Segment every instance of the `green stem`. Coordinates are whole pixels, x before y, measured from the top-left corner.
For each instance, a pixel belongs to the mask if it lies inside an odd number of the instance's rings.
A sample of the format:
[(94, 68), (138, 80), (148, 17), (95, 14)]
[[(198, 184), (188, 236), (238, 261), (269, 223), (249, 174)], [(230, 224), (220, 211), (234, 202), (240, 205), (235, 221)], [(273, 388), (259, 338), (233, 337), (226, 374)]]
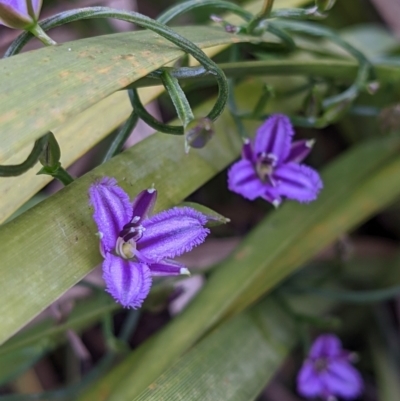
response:
[(400, 293), (400, 286), (394, 286), (389, 288), (374, 290), (359, 290), (355, 291), (347, 290), (342, 290), (338, 291), (326, 289), (316, 288), (310, 288), (306, 287), (302, 288), (294, 288), (295, 292), (305, 293), (319, 296), (324, 298), (333, 299), (337, 301), (349, 303), (375, 303), (389, 300), (399, 295)]
[(268, 17), (271, 11), (273, 6), (274, 0), (264, 0), (263, 5), (260, 11), (250, 22), (247, 27), (247, 32), (251, 35), (258, 26), (259, 26), (260, 22)]
[(74, 179), (64, 168), (60, 166), (52, 175), (53, 177), (57, 179), (65, 186), (69, 185), (70, 184), (74, 181)]
[(355, 99), (366, 84), (371, 75), (375, 75), (371, 63), (364, 54), (345, 41), (333, 31), (320, 25), (294, 21), (276, 21), (275, 24), (279, 27), (294, 32), (325, 38), (335, 43), (345, 50), (358, 60), (359, 64), (359, 69), (354, 84), (342, 93), (325, 100), (323, 103), (324, 108), (331, 107), (343, 102), (351, 102)]
[(141, 101), (136, 89), (132, 89), (132, 104), (134, 108), (135, 113), (147, 124), (155, 130), (169, 134), (178, 135), (183, 135), (184, 131), (182, 126), (176, 126), (165, 124), (160, 122), (148, 113)]
[(178, 116), (185, 130), (187, 126), (194, 118), (192, 110), (185, 94), (181, 87), (177, 78), (176, 78), (166, 70), (161, 74), (161, 80), (171, 99), (173, 103)]
[(53, 46), (57, 44), (53, 39), (49, 37), (38, 23), (36, 23), (36, 24), (28, 30), (44, 44), (47, 46)]
[(235, 4), (231, 2), (226, 1), (206, 0), (194, 0), (190, 1), (186, 1), (180, 4), (175, 5), (168, 9), (155, 20), (161, 23), (166, 24), (179, 15), (195, 9), (205, 7), (210, 7), (225, 10), (237, 15), (241, 17), (246, 21), (250, 21), (253, 17), (251, 13), (247, 11)]
[(130, 135), (132, 131), (136, 125), (139, 117), (135, 111), (133, 111), (114, 139), (106, 154), (103, 159), (103, 163), (107, 161), (116, 155), (116, 154), (120, 153), (124, 144)]
[(325, 18), (325, 15), (319, 13), (318, 8), (315, 6), (310, 8), (280, 9), (270, 12), (270, 18), (278, 18), (299, 19), (303, 19), (312, 17), (314, 19), (320, 19)]
[(31, 152), (27, 158), (23, 163), (16, 165), (4, 165), (0, 166), (0, 177), (18, 176), (24, 173), (35, 165), (39, 160), (46, 146), (48, 138), (47, 134), (35, 141), (34, 147)]
[[(235, 79), (229, 79), (228, 82), (229, 87), (228, 106), (231, 115), (237, 128), (239, 134), (242, 140), (244, 141), (248, 140), (249, 137), (247, 133), (243, 123), (240, 117), (239, 117), (236, 103), (235, 98), (234, 89)], [(232, 47), (230, 53), (230, 61), (236, 61), (238, 54), (237, 48)]]

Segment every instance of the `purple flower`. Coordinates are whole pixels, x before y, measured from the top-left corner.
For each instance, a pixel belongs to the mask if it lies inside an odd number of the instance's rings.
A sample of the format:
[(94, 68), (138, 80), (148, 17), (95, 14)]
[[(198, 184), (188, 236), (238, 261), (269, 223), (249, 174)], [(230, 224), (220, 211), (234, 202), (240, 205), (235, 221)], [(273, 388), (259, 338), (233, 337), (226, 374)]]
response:
[(356, 398), (363, 392), (363, 381), (360, 374), (351, 364), (352, 355), (350, 352), (343, 350), (341, 342), (339, 338), (332, 334), (325, 334), (318, 337), (313, 344), (309, 353), (308, 357), (304, 362), (297, 378), (297, 387), (298, 393), (307, 398), (312, 398), (319, 397), (325, 400), (330, 401), (336, 400), (336, 396), (348, 400)]
[(4, 25), (11, 28), (20, 29), (25, 29), (33, 25), (37, 22), (42, 5), (42, 0), (0, 0), (0, 24)]
[(156, 201), (157, 193), (155, 189), (143, 190), (131, 203), (127, 194), (117, 184), (115, 179), (105, 177), (91, 185), (89, 192), (90, 200), (94, 210), (93, 217), (98, 227), (100, 240), (100, 251), (104, 257), (103, 268), (103, 276), (109, 293), (120, 303), (125, 307), (139, 308), (150, 291), (153, 276), (169, 276), (189, 273), (185, 266), (171, 259), (190, 250), (204, 241), (209, 232), (204, 226), (207, 221), (207, 217), (201, 213), (189, 207), (175, 207), (149, 217)]
[(314, 141), (301, 140), (292, 142), (292, 138), (294, 134), (293, 128), (287, 116), (277, 114), (270, 117), (258, 130), (253, 145), (249, 139), (244, 144), (242, 152), (242, 159), (231, 167), (228, 173), (228, 186), (230, 190), (237, 193), (250, 200), (260, 197), (270, 202), (276, 207), (280, 205), (283, 197), (296, 200), (300, 202), (309, 202), (315, 200), (323, 185), (318, 173), (310, 167), (300, 164), (309, 153), (313, 145)]

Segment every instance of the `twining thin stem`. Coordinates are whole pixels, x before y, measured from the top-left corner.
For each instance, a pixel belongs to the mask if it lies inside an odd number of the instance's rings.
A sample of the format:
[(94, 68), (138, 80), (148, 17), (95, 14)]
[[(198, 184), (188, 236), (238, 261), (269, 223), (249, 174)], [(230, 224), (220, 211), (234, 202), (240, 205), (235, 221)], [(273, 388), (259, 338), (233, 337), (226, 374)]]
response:
[(372, 64), (364, 54), (330, 30), (330, 29), (314, 24), (305, 23), (297, 21), (276, 21), (275, 23), (277, 26), (290, 31), (325, 38), (332, 41), (344, 49), (358, 60), (359, 64), (359, 70), (354, 84), (344, 92), (324, 101), (324, 107), (327, 108), (344, 101), (345, 100), (352, 101), (364, 87), (371, 75), (374, 75)]
[(297, 19), (309, 19), (310, 17), (313, 19), (322, 19), (327, 16), (318, 12), (318, 7), (314, 6), (309, 8), (301, 8), (287, 9), (285, 8), (272, 11), (269, 16), (271, 18), (276, 18)]
[(155, 20), (161, 23), (166, 24), (176, 17), (182, 14), (195, 9), (205, 7), (224, 10), (228, 11), (241, 17), (246, 21), (250, 21), (253, 17), (251, 13), (245, 10), (241, 7), (231, 2), (227, 1), (205, 0), (194, 0), (188, 1), (175, 5), (168, 9)]
[(169, 94), (171, 99), (173, 103), (178, 116), (183, 126), (184, 130), (187, 126), (194, 118), (193, 112), (185, 94), (181, 87), (177, 78), (176, 78), (166, 70), (161, 74), (161, 80), (165, 88)]
[(176, 126), (165, 124), (160, 122), (151, 115), (147, 111), (141, 101), (136, 89), (132, 89), (132, 104), (136, 113), (144, 122), (157, 131), (163, 132), (168, 134), (179, 135), (183, 135), (184, 131), (182, 126)]
[(262, 20), (268, 18), (273, 6), (274, 0), (264, 0), (262, 7), (260, 11), (250, 22), (247, 27), (247, 33), (252, 34), (258, 26)]
[(269, 100), (274, 96), (274, 92), (272, 87), (268, 84), (264, 84), (262, 89), (262, 93), (253, 110), (252, 115), (256, 116), (262, 113), (264, 110)]
[[(228, 108), (237, 128), (239, 134), (242, 140), (245, 141), (249, 138), (241, 118), (239, 117), (236, 103), (234, 93), (234, 89), (235, 79), (229, 79), (228, 82), (229, 87)], [(238, 57), (238, 53), (237, 48), (231, 48), (230, 57), (230, 61), (235, 61)]]
[(349, 290), (333, 290), (320, 288), (306, 287), (301, 287), (292, 289), (297, 293), (305, 293), (314, 295), (325, 298), (331, 299), (342, 302), (353, 303), (373, 303), (385, 301), (392, 299), (400, 294), (400, 286), (394, 286), (387, 288), (383, 289), (371, 290), (359, 290), (355, 291)]
[[(44, 20), (39, 24), (44, 31), (70, 22), (87, 19), (100, 18), (113, 18), (134, 23), (142, 27), (153, 31), (173, 43), (185, 52), (191, 55), (211, 73), (215, 76), (219, 87), (218, 97), (212, 109), (207, 116), (210, 120), (216, 120), (224, 110), (228, 96), (228, 86), (226, 78), (222, 70), (196, 45), (161, 23), (141, 14), (134, 12), (122, 11), (106, 7), (89, 7), (61, 13)], [(16, 39), (6, 51), (5, 58), (18, 53), (31, 38), (33, 34), (25, 32)]]
[(35, 165), (39, 160), (46, 146), (47, 142), (47, 134), (35, 141), (34, 146), (31, 152), (27, 158), (23, 163), (16, 165), (4, 165), (0, 166), (0, 177), (18, 176), (24, 173)]
[(133, 111), (120, 130), (117, 135), (114, 139), (102, 161), (104, 163), (122, 151), (123, 146), (137, 124), (139, 117), (135, 111)]

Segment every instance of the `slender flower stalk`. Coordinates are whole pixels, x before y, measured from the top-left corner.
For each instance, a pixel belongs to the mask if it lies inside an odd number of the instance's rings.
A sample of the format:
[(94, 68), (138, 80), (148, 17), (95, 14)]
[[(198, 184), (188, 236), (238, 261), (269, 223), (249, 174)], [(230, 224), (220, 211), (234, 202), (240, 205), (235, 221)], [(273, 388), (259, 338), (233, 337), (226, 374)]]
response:
[(246, 138), (242, 152), (242, 159), (231, 167), (228, 173), (228, 186), (230, 190), (237, 193), (250, 200), (254, 200), (259, 197), (271, 203), (276, 207), (280, 205), (284, 197), (302, 202), (309, 202), (315, 200), (323, 185), (318, 173), (310, 167), (300, 164), (307, 156), (311, 150), (314, 143), (314, 140), (301, 140), (292, 142), (294, 131), (288, 116), (276, 114), (270, 117), (258, 130), (254, 143)]
[(327, 401), (336, 401), (337, 397), (349, 400), (357, 398), (362, 394), (363, 388), (363, 381), (359, 372), (353, 367), (351, 363), (355, 355), (343, 349), (340, 339), (333, 334), (325, 334), (319, 336), (312, 345), (308, 357), (304, 362), (299, 372), (297, 379), (297, 389), (299, 394), (307, 398), (314, 398), (318, 397)]
[(153, 188), (141, 192), (131, 203), (128, 196), (113, 178), (105, 177), (91, 185), (89, 190), (90, 202), (94, 209), (93, 217), (99, 229), (100, 245), (100, 252), (104, 258), (103, 267), (103, 276), (108, 291), (119, 303), (128, 308), (139, 308), (149, 293), (153, 276), (171, 276), (190, 273), (186, 267), (171, 259), (190, 250), (204, 241), (209, 232), (204, 226), (208, 220), (205, 215), (189, 207), (175, 207), (164, 211), (150, 217), (157, 198), (157, 191)]

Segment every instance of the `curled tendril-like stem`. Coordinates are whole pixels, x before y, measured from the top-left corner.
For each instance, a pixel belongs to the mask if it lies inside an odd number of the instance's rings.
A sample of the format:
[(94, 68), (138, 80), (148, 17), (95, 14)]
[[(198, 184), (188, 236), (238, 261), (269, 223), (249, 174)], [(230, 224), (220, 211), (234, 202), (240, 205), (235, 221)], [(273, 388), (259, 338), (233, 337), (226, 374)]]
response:
[(114, 139), (106, 154), (103, 159), (103, 163), (107, 161), (119, 153), (120, 153), (124, 144), (130, 135), (132, 131), (136, 125), (138, 121), (139, 117), (136, 111), (132, 111), (132, 112)]
[(165, 124), (160, 122), (151, 115), (147, 111), (141, 101), (136, 89), (132, 89), (132, 104), (135, 111), (138, 116), (147, 124), (155, 130), (169, 134), (178, 135), (184, 135), (184, 130), (182, 126), (176, 126)]
[(209, 7), (223, 10), (228, 11), (239, 16), (248, 22), (253, 18), (252, 14), (241, 7), (231, 2), (227, 1), (205, 0), (190, 0), (173, 6), (167, 10), (157, 18), (157, 21), (161, 23), (166, 24), (176, 17), (185, 13), (192, 10), (204, 7)]
[(39, 160), (47, 144), (48, 140), (48, 133), (35, 141), (34, 146), (31, 152), (27, 158), (24, 162), (17, 165), (0, 165), (0, 177), (6, 177), (17, 176), (21, 175), (34, 166)]

